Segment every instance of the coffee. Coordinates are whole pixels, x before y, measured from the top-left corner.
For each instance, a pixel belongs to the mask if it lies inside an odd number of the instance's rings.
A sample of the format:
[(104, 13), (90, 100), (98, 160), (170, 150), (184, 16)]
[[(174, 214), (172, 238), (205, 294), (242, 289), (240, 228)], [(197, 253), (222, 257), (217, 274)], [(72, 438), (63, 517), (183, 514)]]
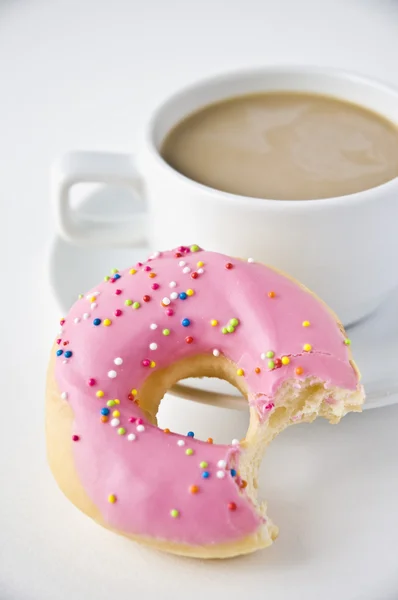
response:
[(190, 115), (174, 127), (165, 138), (161, 151), (163, 158), (175, 169), (191, 179), (210, 187), (236, 194), (267, 199), (286, 200), (319, 199), (350, 194), (377, 186), (398, 176), (398, 128), (384, 117), (363, 107), (331, 97), (313, 94), (289, 92), (273, 92), (234, 97), (205, 107)]

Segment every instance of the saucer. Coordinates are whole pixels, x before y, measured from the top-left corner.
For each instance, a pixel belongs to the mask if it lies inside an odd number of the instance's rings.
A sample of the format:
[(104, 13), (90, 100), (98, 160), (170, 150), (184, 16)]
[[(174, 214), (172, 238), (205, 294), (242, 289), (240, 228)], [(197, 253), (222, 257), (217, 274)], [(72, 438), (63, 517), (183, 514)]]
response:
[[(398, 369), (394, 358), (398, 356), (398, 290), (396, 290), (375, 313), (365, 320), (349, 328), (349, 336), (351, 340), (356, 362), (362, 373), (366, 396), (365, 409), (387, 406), (398, 402)], [(124, 269), (150, 254), (148, 248), (81, 247), (71, 244), (56, 236), (52, 242), (49, 254), (48, 276), (51, 288), (60, 311), (60, 316), (65, 315), (80, 294), (93, 287), (113, 268)], [(174, 386), (170, 391), (171, 395), (185, 398), (198, 402), (236, 409), (247, 410), (247, 403), (229, 383), (216, 379), (200, 378), (202, 379), (187, 379)], [(130, 191), (118, 189), (116, 193), (108, 188), (103, 188), (84, 201), (83, 212), (92, 214), (94, 203), (96, 213), (106, 214), (110, 207), (115, 211), (115, 196), (117, 199), (118, 211), (124, 212), (129, 218), (133, 217)], [(136, 210), (143, 209), (135, 203)]]

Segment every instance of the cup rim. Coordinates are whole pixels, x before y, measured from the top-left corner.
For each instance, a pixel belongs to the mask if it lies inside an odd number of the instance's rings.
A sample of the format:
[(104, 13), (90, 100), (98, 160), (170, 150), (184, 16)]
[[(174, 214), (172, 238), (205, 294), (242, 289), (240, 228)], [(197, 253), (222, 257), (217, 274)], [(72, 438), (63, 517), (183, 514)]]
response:
[(154, 142), (154, 133), (156, 125), (165, 108), (173, 104), (186, 94), (218, 82), (226, 82), (237, 79), (243, 79), (257, 75), (290, 74), (294, 75), (298, 74), (320, 76), (324, 75), (333, 76), (374, 87), (387, 94), (396, 96), (398, 102), (398, 88), (391, 84), (376, 78), (353, 71), (327, 66), (323, 67), (308, 65), (294, 65), (283, 64), (226, 71), (203, 78), (184, 86), (173, 93), (156, 108), (146, 128), (146, 144), (160, 166), (178, 179), (189, 188), (193, 187), (210, 196), (216, 195), (218, 199), (239, 204), (243, 201), (252, 207), (275, 208), (289, 208), (302, 209), (316, 204), (319, 209), (337, 205), (344, 204), (349, 200), (350, 204), (365, 203), (375, 200), (379, 193), (388, 192), (390, 188), (398, 187), (398, 176), (386, 182), (371, 188), (350, 194), (325, 198), (305, 199), (305, 200), (261, 198), (232, 193), (208, 186), (192, 179), (177, 171), (164, 160)]

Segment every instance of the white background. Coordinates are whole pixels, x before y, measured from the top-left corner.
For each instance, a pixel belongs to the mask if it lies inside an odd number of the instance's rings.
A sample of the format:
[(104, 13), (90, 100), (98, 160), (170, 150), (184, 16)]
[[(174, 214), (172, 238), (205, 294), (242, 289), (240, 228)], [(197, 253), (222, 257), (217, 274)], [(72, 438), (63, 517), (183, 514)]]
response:
[[(46, 361), (58, 318), (46, 281), (47, 249), (54, 232), (48, 194), (48, 169), (53, 156), (69, 148), (135, 150), (139, 146), (145, 119), (160, 101), (177, 88), (200, 77), (227, 69), (273, 63), (305, 63), (343, 66), (398, 83), (398, 3), (393, 1), (249, 0), (140, 0), (1, 0), (0, 5), (0, 196), (2, 213), (0, 223), (1, 272), (0, 351), (1, 364), (0, 475), (0, 600), (93, 599), (153, 597), (194, 599), (203, 597), (292, 599), (395, 600), (398, 596), (398, 557), (396, 541), (398, 532), (398, 406), (349, 417), (336, 429), (323, 422), (288, 430), (270, 451), (263, 467), (271, 513), (281, 528), (280, 540), (270, 549), (242, 559), (208, 563), (162, 555), (140, 547), (99, 528), (77, 512), (59, 493), (46, 467), (43, 431), (43, 404)], [(241, 414), (189, 406), (179, 419), (171, 410), (173, 425), (185, 432), (194, 419), (198, 433), (207, 436), (210, 425), (215, 438), (240, 436), (245, 426)]]

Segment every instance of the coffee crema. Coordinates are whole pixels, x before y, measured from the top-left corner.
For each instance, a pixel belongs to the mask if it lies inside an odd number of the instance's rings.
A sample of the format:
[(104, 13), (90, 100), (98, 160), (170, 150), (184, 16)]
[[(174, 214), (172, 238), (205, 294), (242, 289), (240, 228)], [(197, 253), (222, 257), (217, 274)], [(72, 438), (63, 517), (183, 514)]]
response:
[(384, 117), (363, 107), (332, 97), (307, 93), (285, 92), (269, 92), (234, 97), (206, 106), (185, 118), (170, 131), (163, 142), (161, 153), (166, 162), (180, 173), (195, 181), (216, 189), (245, 196), (279, 200), (303, 200), (329, 198), (358, 192), (378, 186), (398, 176), (398, 128)]

